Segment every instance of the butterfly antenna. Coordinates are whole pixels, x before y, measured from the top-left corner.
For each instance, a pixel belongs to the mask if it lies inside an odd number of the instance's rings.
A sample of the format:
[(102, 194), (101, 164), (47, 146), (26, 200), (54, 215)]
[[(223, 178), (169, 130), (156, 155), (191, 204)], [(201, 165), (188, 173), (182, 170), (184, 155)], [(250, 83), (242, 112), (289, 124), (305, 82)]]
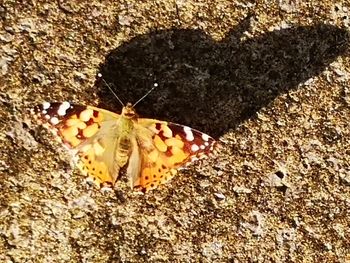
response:
[(100, 73), (98, 73), (98, 77), (100, 77), (104, 83), (108, 88), (111, 92), (117, 99), (121, 104), (124, 108), (125, 106), (124, 104), (121, 100), (113, 90), (110, 86), (105, 80), (102, 76), (102, 74)]
[(133, 107), (134, 107), (145, 98), (156, 88), (158, 87), (158, 83), (154, 83), (153, 87), (143, 96), (135, 103), (134, 103)]

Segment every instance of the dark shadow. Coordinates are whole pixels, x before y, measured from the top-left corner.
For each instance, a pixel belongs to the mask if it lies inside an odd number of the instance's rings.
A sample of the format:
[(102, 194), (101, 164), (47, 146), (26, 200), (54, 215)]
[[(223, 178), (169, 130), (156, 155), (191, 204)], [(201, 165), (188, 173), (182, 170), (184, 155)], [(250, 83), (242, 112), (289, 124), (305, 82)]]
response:
[[(246, 31), (249, 19), (245, 19), (237, 28), (232, 29), (224, 40), (217, 42), (200, 30), (176, 29), (158, 31), (136, 37), (114, 50), (107, 56), (105, 64), (101, 65), (100, 72), (124, 102), (134, 102), (150, 90), (155, 80), (160, 86), (136, 107), (140, 116), (170, 121), (190, 126), (216, 137), (221, 135), (246, 119), (251, 117), (261, 108), (269, 104), (279, 94), (284, 93), (323, 71), (329, 64), (346, 51), (348, 43), (348, 31), (329, 25), (319, 24), (313, 26), (288, 28), (266, 33), (257, 38), (248, 39), (242, 32)], [(100, 93), (103, 103), (99, 106), (119, 112), (121, 108), (118, 102), (108, 90), (99, 81)]]

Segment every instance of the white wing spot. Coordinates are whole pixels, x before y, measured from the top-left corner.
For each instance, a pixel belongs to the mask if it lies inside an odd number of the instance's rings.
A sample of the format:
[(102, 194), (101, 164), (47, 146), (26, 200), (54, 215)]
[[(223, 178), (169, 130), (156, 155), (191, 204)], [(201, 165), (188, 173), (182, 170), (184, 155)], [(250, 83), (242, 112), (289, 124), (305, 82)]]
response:
[(42, 108), (45, 110), (49, 109), (51, 105), (49, 102), (45, 102), (42, 104)]
[(206, 146), (209, 146), (209, 143), (207, 141), (203, 144)]
[(45, 119), (48, 119), (46, 120), (50, 119), (50, 115), (46, 114), (48, 115), (45, 115)]
[(57, 117), (52, 117), (50, 121), (51, 123), (51, 124), (55, 125), (59, 123), (59, 121)]
[(203, 133), (202, 135), (202, 139), (207, 142), (207, 140), (208, 142), (210, 137), (206, 134)]
[(191, 156), (191, 161), (194, 162), (200, 159), (196, 158), (198, 157), (193, 156), (192, 158)]
[(203, 150), (205, 149), (205, 146), (204, 145), (200, 145), (200, 149)]
[(189, 141), (193, 141), (194, 140), (194, 136), (192, 131), (191, 128), (190, 128), (186, 126), (185, 125), (183, 129), (186, 135), (186, 139)]
[(191, 151), (194, 152), (198, 151), (199, 150), (199, 146), (195, 144), (194, 143), (191, 147)]
[(67, 109), (71, 108), (70, 107), (70, 103), (68, 102), (63, 102), (59, 107), (58, 111), (57, 112), (59, 116), (64, 116), (66, 113)]
[(42, 114), (47, 114), (47, 111), (46, 110), (42, 110)]

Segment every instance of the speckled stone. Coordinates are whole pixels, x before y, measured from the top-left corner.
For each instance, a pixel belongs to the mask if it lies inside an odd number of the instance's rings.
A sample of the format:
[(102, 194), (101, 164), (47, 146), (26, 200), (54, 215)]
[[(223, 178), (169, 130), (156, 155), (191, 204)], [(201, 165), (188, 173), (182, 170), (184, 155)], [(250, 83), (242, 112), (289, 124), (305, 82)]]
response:
[[(6, 1), (0, 4), (0, 160), (0, 262), (346, 262), (350, 262), (350, 167), (349, 14), (349, 1), (173, 1), (92, 1)], [(221, 140), (223, 146), (218, 154), (184, 170), (168, 184), (146, 194), (131, 191), (122, 186), (114, 190), (98, 190), (73, 168), (70, 155), (44, 130), (31, 121), (28, 112), (31, 107), (44, 101), (69, 101), (103, 107), (119, 112), (121, 107), (117, 101), (96, 77), (99, 71), (124, 101), (136, 101), (157, 82), (159, 87), (137, 106), (140, 116), (169, 120), (199, 129)]]

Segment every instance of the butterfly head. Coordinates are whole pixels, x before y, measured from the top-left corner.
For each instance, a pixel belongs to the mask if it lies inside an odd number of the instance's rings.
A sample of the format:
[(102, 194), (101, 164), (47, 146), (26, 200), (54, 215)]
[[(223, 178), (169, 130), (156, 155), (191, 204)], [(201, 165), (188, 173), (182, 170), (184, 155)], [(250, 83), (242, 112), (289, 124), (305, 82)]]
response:
[(124, 117), (129, 119), (133, 119), (137, 117), (137, 114), (132, 104), (131, 103), (127, 103), (126, 106), (123, 107), (122, 112), (122, 116), (124, 116)]

